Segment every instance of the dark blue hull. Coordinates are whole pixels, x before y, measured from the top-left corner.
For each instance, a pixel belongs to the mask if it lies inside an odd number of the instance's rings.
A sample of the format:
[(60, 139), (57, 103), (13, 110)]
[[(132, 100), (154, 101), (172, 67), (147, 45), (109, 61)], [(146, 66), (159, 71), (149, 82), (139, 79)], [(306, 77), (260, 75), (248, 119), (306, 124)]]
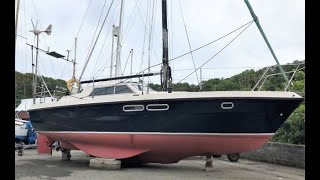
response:
[[(293, 98), (279, 99), (273, 98), (245, 99), (237, 98), (227, 99), (212, 98), (210, 99), (181, 99), (155, 100), (128, 102), (123, 102), (96, 104), (89, 104), (77, 106), (59, 107), (48, 109), (33, 110), (29, 112), (35, 131), (63, 131), (96, 132), (152, 132), (175, 133), (274, 133), (283, 123), (301, 102), (302, 99)], [(124, 111), (124, 106), (128, 106), (133, 105), (143, 106), (143, 110), (133, 111)], [(146, 107), (151, 104), (164, 104), (169, 106), (159, 106), (159, 111), (151, 111), (155, 109), (149, 107), (148, 111)], [(223, 102), (227, 102), (226, 106), (221, 107)], [(233, 102), (233, 109), (231, 106), (228, 102)]]

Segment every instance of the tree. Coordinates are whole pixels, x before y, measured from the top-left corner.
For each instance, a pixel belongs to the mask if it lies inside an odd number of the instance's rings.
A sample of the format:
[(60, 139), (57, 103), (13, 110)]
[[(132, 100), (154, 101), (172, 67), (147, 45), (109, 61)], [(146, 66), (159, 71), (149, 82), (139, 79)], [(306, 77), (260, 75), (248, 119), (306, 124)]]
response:
[[(33, 75), (32, 73), (28, 73), (24, 74), (16, 71), (15, 74), (15, 87), (16, 103), (16, 107), (20, 104), (21, 100), (21, 99), (32, 98), (33, 96), (33, 90), (32, 85)], [(66, 82), (65, 80), (49, 78), (47, 77), (42, 77), (46, 83), (50, 92), (53, 94), (54, 92), (57, 97), (63, 96), (65, 93), (67, 89), (66, 88)], [(37, 88), (37, 92), (41, 92), (42, 91), (41, 86), (44, 85), (41, 79), (39, 77)]]
[(287, 121), (285, 121), (283, 125), (279, 129), (274, 136), (273, 136), (271, 141), (276, 142), (294, 144), (305, 144), (305, 106), (306, 105), (302, 104), (291, 114)]
[[(272, 141), (277, 142), (295, 144), (305, 144), (305, 106), (304, 101), (290, 116), (279, 129), (274, 136), (273, 135)], [(305, 87), (305, 79), (304, 73), (303, 71), (299, 71), (296, 76), (295, 79), (296, 80), (291, 88), (292, 91), (296, 91), (304, 93), (305, 91), (304, 87)]]

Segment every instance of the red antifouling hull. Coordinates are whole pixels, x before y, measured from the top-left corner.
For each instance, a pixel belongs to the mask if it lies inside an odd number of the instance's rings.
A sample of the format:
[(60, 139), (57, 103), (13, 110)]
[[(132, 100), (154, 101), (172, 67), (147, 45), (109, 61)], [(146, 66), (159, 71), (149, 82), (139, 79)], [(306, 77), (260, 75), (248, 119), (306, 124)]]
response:
[[(175, 163), (182, 159), (193, 156), (216, 154), (216, 155), (238, 153), (255, 150), (267, 142), (272, 137), (273, 133), (267, 134), (213, 134), (208, 133), (204, 134), (190, 133), (108, 133), (104, 133), (100, 132), (96, 133), (78, 132), (39, 132), (40, 136), (44, 136), (48, 138), (44, 141), (37, 141), (41, 143), (49, 141), (60, 141), (63, 148), (68, 149), (79, 149), (90, 155), (103, 158), (122, 159), (135, 159), (143, 163)], [(38, 149), (39, 153), (44, 153), (48, 152), (48, 149), (44, 148), (44, 144), (39, 144), (37, 145), (42, 148)]]

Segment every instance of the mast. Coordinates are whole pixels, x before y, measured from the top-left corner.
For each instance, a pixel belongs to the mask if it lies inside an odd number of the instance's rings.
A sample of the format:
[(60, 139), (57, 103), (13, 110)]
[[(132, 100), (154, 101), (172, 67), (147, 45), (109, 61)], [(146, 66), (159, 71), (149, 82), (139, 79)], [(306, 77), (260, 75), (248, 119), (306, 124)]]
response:
[(37, 103), (36, 102), (36, 96), (37, 90), (36, 92), (37, 86), (37, 79), (38, 75), (37, 77), (38, 71), (38, 55), (39, 51), (38, 53), (39, 47), (38, 49), (39, 39), (39, 34), (36, 34), (37, 41), (36, 52), (35, 68), (34, 81), (33, 97), (33, 104)]
[(120, 63), (121, 46), (120, 44), (121, 42), (121, 28), (122, 24), (123, 8), (123, 0), (121, 0), (121, 4), (120, 13), (119, 23), (117, 36), (117, 40), (116, 57), (115, 73), (115, 77), (116, 77), (120, 74), (119, 72), (121, 71), (120, 66), (121, 61)]
[(76, 56), (77, 42), (77, 36), (75, 39), (75, 49), (74, 54), (73, 67), (73, 75), (72, 77), (75, 81), (75, 74), (76, 68), (75, 70), (76, 62)]
[(20, 0), (17, 0), (17, 5), (16, 16), (15, 31), (15, 47), (16, 45), (17, 32), (18, 20), (19, 12)]
[(200, 68), (200, 83), (199, 86), (201, 92), (202, 90), (202, 68)]
[[(131, 66), (130, 75), (132, 75), (132, 69), (133, 55), (133, 49), (131, 49)], [(130, 82), (132, 82), (132, 79), (130, 79)]]
[(258, 28), (266, 43), (269, 49), (277, 64), (281, 72), (281, 73), (286, 81), (287, 82), (289, 81), (285, 73), (276, 56), (266, 36), (259, 22), (258, 18), (254, 12), (248, 0), (244, 0), (244, 1), (246, 4), (250, 12), (250, 13), (254, 20)]
[(168, 91), (168, 93), (171, 93), (172, 91), (171, 82), (172, 84), (171, 70), (168, 59), (168, 38), (167, 19), (167, 0), (162, 0), (162, 33), (163, 49), (162, 60), (163, 58), (163, 63), (161, 71), (161, 81), (162, 91)]
[(112, 41), (111, 54), (111, 58), (110, 73), (110, 79), (112, 77), (113, 67), (114, 66), (113, 63), (113, 52), (114, 44), (115, 30), (115, 25), (113, 25), (112, 32)]

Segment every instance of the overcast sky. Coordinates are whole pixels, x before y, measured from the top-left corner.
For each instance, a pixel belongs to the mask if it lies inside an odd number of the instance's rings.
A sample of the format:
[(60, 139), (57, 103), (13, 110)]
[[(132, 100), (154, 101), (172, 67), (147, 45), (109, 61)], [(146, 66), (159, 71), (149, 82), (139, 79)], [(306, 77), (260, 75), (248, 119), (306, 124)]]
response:
[[(31, 18), (34, 22), (39, 21), (38, 28), (43, 30), (51, 23), (53, 27), (51, 36), (41, 32), (39, 47), (46, 50), (50, 47), (50, 51), (54, 51), (67, 56), (66, 50), (70, 50), (70, 59), (74, 59), (74, 51), (73, 44), (79, 30), (77, 49), (77, 70), (76, 75), (78, 79), (84, 66), (99, 18), (103, 9), (102, 16), (98, 27), (97, 34), (106, 15), (112, 0), (93, 0), (90, 4), (90, 0), (20, 0), (16, 57), (16, 70), (24, 73), (31, 72), (31, 48), (25, 43), (34, 44), (34, 34), (28, 31), (32, 29)], [(180, 0), (182, 10), (181, 14), (178, 0), (168, 0), (169, 59), (190, 51), (186, 34), (185, 25), (187, 30), (191, 48), (195, 49), (224, 35), (252, 20), (252, 18), (246, 5), (243, 0)], [(121, 64), (122, 72), (127, 60), (131, 48), (133, 52), (133, 73), (137, 73), (148, 67), (148, 59), (151, 65), (161, 63), (162, 53), (161, 14), (161, 0), (124, 0), (123, 36), (121, 56)], [(251, 0), (250, 2), (281, 64), (305, 59), (305, 2), (301, 0), (263, 0), (255, 1)], [(232, 43), (213, 59), (203, 66), (202, 79), (228, 77), (248, 69), (256, 69), (266, 66), (276, 64), (256, 25), (253, 23)], [(99, 78), (109, 77), (110, 73), (111, 41), (112, 24), (118, 25), (119, 20), (120, 0), (114, 0), (102, 31), (82, 79)], [(50, 57), (44, 53), (39, 52), (39, 71), (41, 75), (68, 80), (72, 75), (72, 64), (63, 60)], [(242, 29), (221, 40), (193, 53), (196, 68), (199, 67), (213, 56), (241, 32)], [(173, 70), (174, 83), (178, 82), (194, 70), (194, 65), (190, 54), (169, 63)], [(197, 74), (193, 74), (182, 82), (197, 83)], [(123, 74), (130, 75), (130, 58)], [(151, 40), (149, 38), (152, 16), (154, 19)], [(160, 71), (160, 66), (156, 66), (150, 70), (155, 73)], [(152, 82), (159, 83), (159, 76), (150, 78)], [(151, 15), (154, 1), (154, 16)], [(144, 52), (143, 63), (141, 63), (143, 50)], [(83, 17), (85, 22), (80, 27)], [(150, 57), (148, 49), (150, 41)], [(88, 13), (84, 15), (88, 7)]]

